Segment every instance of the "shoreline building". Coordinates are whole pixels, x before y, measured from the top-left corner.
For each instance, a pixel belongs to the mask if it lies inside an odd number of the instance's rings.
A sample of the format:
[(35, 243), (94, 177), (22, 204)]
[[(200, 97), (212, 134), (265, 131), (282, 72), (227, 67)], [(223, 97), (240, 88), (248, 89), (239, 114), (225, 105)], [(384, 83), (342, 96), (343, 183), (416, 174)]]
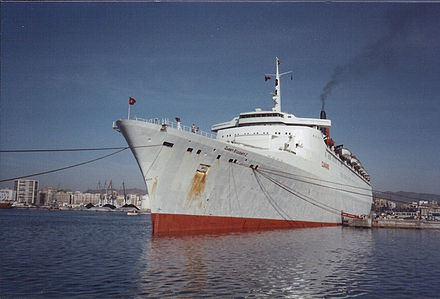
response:
[(8, 189), (0, 189), (0, 202), (13, 202), (15, 199), (15, 192), (13, 190), (6, 188)]
[(54, 199), (55, 193), (58, 191), (53, 187), (43, 187), (39, 193), (40, 201), (39, 200), (40, 205), (44, 205), (48, 206), (52, 204), (56, 200)]
[(19, 180), (15, 180), (14, 185), (15, 195), (16, 193), (15, 201), (21, 203), (32, 204), (36, 204), (38, 200), (38, 189), (39, 181), (37, 180), (29, 180), (17, 179)]

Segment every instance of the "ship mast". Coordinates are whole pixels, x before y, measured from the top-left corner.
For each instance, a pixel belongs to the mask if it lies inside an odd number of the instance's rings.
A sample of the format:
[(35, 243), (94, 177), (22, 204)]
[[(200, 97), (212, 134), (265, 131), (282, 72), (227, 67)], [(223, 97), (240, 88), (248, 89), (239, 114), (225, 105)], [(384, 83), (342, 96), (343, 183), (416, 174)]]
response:
[[(276, 73), (274, 74), (266, 74), (266, 76), (275, 76), (275, 91), (272, 95), (272, 99), (274, 103), (272, 110), (273, 111), (277, 112), (281, 112), (281, 96), (280, 81), (280, 77), (287, 74), (292, 73), (292, 71), (285, 72), (280, 74), (279, 71), (279, 66), (281, 63), (277, 56), (276, 58), (275, 64), (276, 68)], [(266, 77), (269, 78), (271, 77)]]

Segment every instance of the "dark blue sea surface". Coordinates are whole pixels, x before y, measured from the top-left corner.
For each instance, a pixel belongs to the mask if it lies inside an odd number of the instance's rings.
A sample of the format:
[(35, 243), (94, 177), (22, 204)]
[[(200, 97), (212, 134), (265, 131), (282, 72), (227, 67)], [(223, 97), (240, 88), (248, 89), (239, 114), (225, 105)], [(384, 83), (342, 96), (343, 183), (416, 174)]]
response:
[(0, 298), (161, 298), (166, 297), (287, 298), (331, 298), (335, 297), (386, 298), (440, 298), (440, 230), (358, 229), (337, 227), (254, 232), (158, 237), (151, 237), (151, 220), (149, 215), (130, 216), (120, 213), (25, 210), (0, 210)]

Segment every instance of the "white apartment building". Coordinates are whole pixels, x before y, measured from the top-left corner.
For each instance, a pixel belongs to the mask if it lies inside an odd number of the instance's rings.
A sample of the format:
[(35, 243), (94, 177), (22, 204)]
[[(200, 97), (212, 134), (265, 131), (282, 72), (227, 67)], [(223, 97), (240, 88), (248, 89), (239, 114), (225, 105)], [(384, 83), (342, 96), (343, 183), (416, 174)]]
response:
[(31, 180), (17, 179), (19, 180), (15, 180), (14, 189), (16, 193), (16, 198), (15, 200), (20, 203), (35, 204), (37, 203), (38, 197), (38, 189), (39, 181), (35, 180)]

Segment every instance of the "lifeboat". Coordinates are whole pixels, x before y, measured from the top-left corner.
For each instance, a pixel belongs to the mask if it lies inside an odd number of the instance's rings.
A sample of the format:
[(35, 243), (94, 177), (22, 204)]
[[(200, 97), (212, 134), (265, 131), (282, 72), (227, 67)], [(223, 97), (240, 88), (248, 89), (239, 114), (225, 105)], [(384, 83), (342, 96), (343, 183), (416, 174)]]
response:
[(351, 161), (352, 154), (349, 149), (344, 148), (340, 148), (338, 151), (338, 153), (341, 157), (342, 159), (347, 161)]
[(357, 169), (361, 166), (360, 161), (354, 156), (352, 156), (350, 160), (350, 163)]

